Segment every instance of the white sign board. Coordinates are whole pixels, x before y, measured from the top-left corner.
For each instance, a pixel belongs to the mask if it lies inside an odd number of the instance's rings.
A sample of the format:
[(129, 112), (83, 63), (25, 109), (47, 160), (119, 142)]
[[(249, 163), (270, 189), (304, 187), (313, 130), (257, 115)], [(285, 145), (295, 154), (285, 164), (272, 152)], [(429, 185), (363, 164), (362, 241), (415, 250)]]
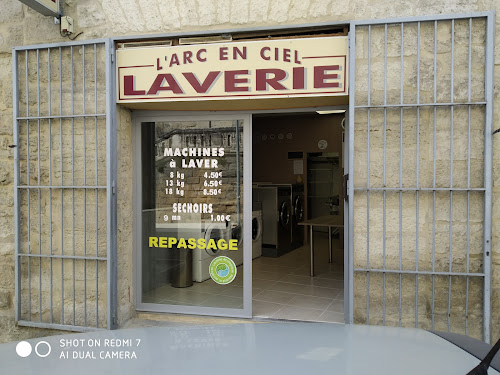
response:
[(60, 15), (59, 8), (59, 0), (19, 0), (23, 3), (45, 16), (52, 16), (56, 17)]
[(345, 96), (348, 92), (347, 56), (348, 54), (347, 37), (324, 37), (240, 42), (220, 44), (206, 44), (183, 46), (123, 49), (117, 50), (118, 103), (145, 102), (240, 99), (321, 96)]

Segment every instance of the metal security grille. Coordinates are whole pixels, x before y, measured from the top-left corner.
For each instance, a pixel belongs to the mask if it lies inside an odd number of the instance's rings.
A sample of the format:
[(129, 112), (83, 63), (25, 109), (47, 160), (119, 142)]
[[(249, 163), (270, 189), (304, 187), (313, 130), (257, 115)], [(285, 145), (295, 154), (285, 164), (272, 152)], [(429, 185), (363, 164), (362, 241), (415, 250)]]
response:
[(349, 127), (350, 160), (349, 171), (349, 237), (351, 266), (350, 307), (351, 320), (368, 324), (406, 326), (456, 332), (490, 341), (491, 228), (492, 184), (492, 117), (494, 29), (494, 13), (360, 22), (352, 23), (350, 32), (351, 84)]
[(66, 329), (75, 331), (99, 328), (114, 328), (116, 324), (116, 197), (114, 189), (116, 178), (116, 131), (112, 106), (113, 79), (110, 40), (89, 41), (15, 48), (13, 52), (13, 81), (14, 135), (15, 149), (14, 172), (16, 312), (16, 319), (19, 325), (47, 328)]

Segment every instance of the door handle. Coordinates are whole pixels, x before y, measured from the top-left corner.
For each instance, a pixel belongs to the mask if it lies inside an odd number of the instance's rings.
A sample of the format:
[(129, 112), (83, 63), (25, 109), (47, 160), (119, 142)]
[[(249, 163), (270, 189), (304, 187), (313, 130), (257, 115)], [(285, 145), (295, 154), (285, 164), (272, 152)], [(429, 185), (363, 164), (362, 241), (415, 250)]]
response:
[(343, 175), (343, 192), (342, 190), (343, 199), (346, 201), (348, 201), (348, 182), (349, 176), (350, 175), (347, 174)]

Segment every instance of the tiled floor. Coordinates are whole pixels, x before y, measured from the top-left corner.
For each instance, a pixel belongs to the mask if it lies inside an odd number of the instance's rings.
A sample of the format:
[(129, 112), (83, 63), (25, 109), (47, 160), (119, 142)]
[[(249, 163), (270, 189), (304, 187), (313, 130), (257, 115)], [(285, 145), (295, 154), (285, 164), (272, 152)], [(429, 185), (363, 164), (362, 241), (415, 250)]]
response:
[[(316, 276), (311, 278), (309, 274), (310, 270), (309, 261), (310, 252), (307, 245), (293, 251), (278, 258), (260, 257), (254, 260), (252, 264), (253, 272), (253, 317), (266, 318), (293, 320), (339, 322), (344, 322), (343, 289), (344, 283), (343, 262), (339, 250), (335, 250), (334, 263), (328, 263), (328, 253), (327, 236), (323, 233), (316, 233), (315, 238), (315, 268)], [(144, 297), (144, 302), (196, 306), (204, 306), (230, 308), (241, 308), (243, 303), (243, 270), (240, 266), (235, 280), (229, 285), (220, 286), (211, 279), (201, 283), (196, 283), (190, 288), (175, 288), (169, 285), (165, 285), (150, 292)], [(334, 249), (339, 247), (338, 240), (334, 241)]]
[(335, 322), (344, 322), (343, 289), (344, 284), (343, 263), (338, 260), (332, 264), (328, 264), (328, 255), (323, 256), (327, 251), (327, 242), (326, 237), (319, 233), (315, 237), (315, 249), (317, 253), (315, 268), (316, 276), (312, 278), (308, 275), (310, 271), (309, 262), (309, 246), (304, 246), (278, 258), (261, 257), (254, 260), (253, 265), (253, 315), (257, 317), (292, 320), (320, 321)]

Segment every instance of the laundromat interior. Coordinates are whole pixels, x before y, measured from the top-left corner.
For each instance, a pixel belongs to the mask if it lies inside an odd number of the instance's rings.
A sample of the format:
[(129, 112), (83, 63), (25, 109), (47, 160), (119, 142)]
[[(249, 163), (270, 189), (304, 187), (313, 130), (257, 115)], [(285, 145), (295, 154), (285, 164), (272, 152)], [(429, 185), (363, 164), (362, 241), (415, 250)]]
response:
[[(344, 110), (302, 113), (254, 115), (252, 141), (253, 215), (253, 226), (262, 224), (261, 230), (253, 228), (252, 237), (258, 236), (258, 246), (262, 245), (262, 251), (255, 252), (252, 266), (253, 286), (253, 315), (257, 317), (313, 321), (344, 322), (344, 229), (344, 207), (342, 194), (343, 164)], [(310, 226), (301, 225), (305, 221), (319, 218), (333, 226), (324, 226), (314, 226), (314, 276), (311, 276), (310, 245)], [(329, 236), (331, 240), (331, 260), (330, 255)]]
[[(252, 114), (252, 133), (246, 136), (251, 147), (251, 213), (251, 259), (251, 278), (245, 280), (243, 243), (245, 230), (243, 215), (245, 208), (243, 185), (245, 165), (243, 155), (245, 121), (230, 119), (209, 120), (205, 117), (142, 122), (140, 128), (141, 147), (148, 152), (141, 152), (142, 239), (142, 305), (145, 310), (163, 309), (168, 312), (185, 312), (206, 315), (238, 315), (245, 306), (244, 285), (252, 284), (252, 307), (246, 317), (314, 321), (344, 322), (344, 199), (343, 194), (345, 118), (345, 110), (289, 112)], [(173, 165), (175, 155), (166, 157), (164, 151), (174, 149), (224, 149), (224, 157), (218, 158), (220, 171), (183, 168), (181, 175)], [(237, 251), (214, 249), (185, 250), (170, 248), (152, 248), (151, 236), (223, 240), (228, 238), (238, 240)], [(214, 211), (227, 213), (226, 219), (203, 213), (182, 213), (182, 218), (189, 223), (165, 223), (165, 207), (184, 207), (185, 202), (211, 202)], [(220, 285), (212, 279), (209, 270), (212, 261), (222, 255), (230, 257), (237, 267), (235, 279), (226, 285)], [(219, 195), (203, 198), (213, 184), (219, 184)], [(165, 193), (165, 182), (173, 184), (171, 195)], [(190, 187), (184, 190), (180, 186), (184, 181)], [(176, 191), (184, 196), (172, 197)], [(172, 220), (179, 213), (172, 211)], [(311, 247), (311, 227), (314, 231)]]

